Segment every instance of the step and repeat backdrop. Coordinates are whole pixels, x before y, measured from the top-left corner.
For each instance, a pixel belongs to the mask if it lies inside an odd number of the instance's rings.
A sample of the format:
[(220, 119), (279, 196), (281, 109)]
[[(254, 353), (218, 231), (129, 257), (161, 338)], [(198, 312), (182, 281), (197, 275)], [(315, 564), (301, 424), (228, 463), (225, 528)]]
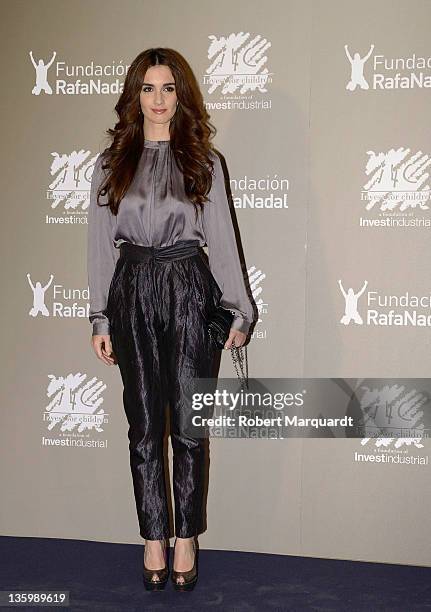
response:
[[(226, 162), (240, 249), (259, 316), (248, 349), (249, 377), (312, 377), (349, 379), (346, 396), (354, 389), (366, 410), (381, 411), (381, 423), (418, 427), (418, 438), (211, 439), (206, 532), (200, 536), (201, 547), (421, 565), (431, 565), (429, 404), (421, 405), (414, 393), (406, 393), (398, 377), (428, 378), (431, 356), (430, 198), (431, 138), (430, 118), (431, 48), (429, 40), (430, 2), (313, 0), (210, 2), (76, 0), (72, 3), (41, 0), (3, 3), (2, 54), (4, 65), (1, 159), (3, 172), (2, 241), (2, 321), (1, 534), (139, 543), (128, 452), (127, 425), (122, 403), (122, 384), (118, 367), (106, 367), (92, 352), (86, 260), (87, 222), (90, 183), (96, 157), (109, 143), (105, 131), (116, 122), (115, 108), (129, 64), (145, 48), (161, 46), (177, 49), (189, 61), (199, 81), (212, 123), (218, 128), (215, 143)], [(223, 353), (219, 377), (236, 376), (228, 350)]]

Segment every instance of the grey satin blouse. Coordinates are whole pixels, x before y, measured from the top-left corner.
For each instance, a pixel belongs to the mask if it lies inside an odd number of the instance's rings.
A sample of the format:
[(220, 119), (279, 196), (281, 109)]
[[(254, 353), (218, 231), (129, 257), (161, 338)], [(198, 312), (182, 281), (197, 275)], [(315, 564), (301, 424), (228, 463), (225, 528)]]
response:
[[(120, 203), (118, 215), (113, 215), (108, 206), (98, 206), (96, 200), (97, 191), (106, 171), (102, 170), (102, 153), (96, 160), (92, 177), (88, 215), (87, 254), (87, 265), (90, 300), (89, 320), (93, 327), (93, 334), (110, 334), (109, 320), (105, 314), (110, 284), (119, 255), (119, 246), (123, 241), (146, 246), (160, 246), (171, 245), (180, 239), (198, 239), (200, 246), (208, 246), (209, 267), (222, 292), (221, 305), (234, 312), (233, 328), (247, 333), (254, 317), (253, 308), (246, 291), (233, 228), (220, 159), (215, 153), (209, 152), (215, 162), (212, 186), (208, 199), (195, 222), (195, 207), (186, 199), (182, 174), (176, 163), (168, 140), (157, 141), (145, 140), (144, 145), (134, 178), (127, 192)], [(99, 198), (100, 203), (107, 203), (107, 195)]]

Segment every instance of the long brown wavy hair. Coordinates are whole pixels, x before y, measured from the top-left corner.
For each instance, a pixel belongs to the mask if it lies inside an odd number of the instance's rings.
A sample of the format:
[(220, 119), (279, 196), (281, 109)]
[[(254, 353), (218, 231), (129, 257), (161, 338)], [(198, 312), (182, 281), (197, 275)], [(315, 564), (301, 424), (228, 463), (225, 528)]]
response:
[(190, 66), (181, 54), (171, 48), (150, 48), (140, 53), (132, 62), (127, 72), (122, 93), (115, 107), (119, 119), (113, 129), (108, 129), (107, 133), (112, 140), (111, 145), (104, 151), (102, 169), (108, 170), (106, 178), (98, 189), (97, 203), (100, 195), (108, 195), (106, 206), (110, 207), (112, 214), (117, 215), (120, 203), (133, 179), (144, 144), (143, 115), (140, 111), (140, 94), (147, 69), (156, 65), (167, 65), (174, 76), (178, 105), (169, 125), (170, 143), (177, 164), (183, 173), (185, 193), (187, 197), (194, 206), (197, 215), (197, 206), (202, 207), (206, 201), (212, 182), (213, 162), (209, 155), (209, 150), (214, 150), (210, 139), (214, 137), (216, 129), (210, 122), (198, 83)]

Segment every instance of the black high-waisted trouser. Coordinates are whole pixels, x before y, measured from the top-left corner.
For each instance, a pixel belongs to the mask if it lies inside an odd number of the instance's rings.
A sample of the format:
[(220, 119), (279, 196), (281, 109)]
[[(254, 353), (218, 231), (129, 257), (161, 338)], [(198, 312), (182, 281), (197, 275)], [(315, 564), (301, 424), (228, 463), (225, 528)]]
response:
[(204, 318), (211, 307), (219, 302), (221, 291), (210, 270), (198, 240), (183, 240), (166, 247), (146, 247), (125, 242), (120, 245), (120, 252), (109, 290), (107, 313), (110, 323), (111, 344), (119, 366), (123, 383), (123, 403), (129, 426), (128, 432), (131, 470), (140, 534), (143, 538), (154, 540), (169, 537), (168, 511), (163, 452), (163, 442), (165, 430), (165, 406), (169, 402), (171, 440), (173, 455), (173, 487), (175, 506), (175, 536), (186, 538), (203, 532), (203, 506), (205, 463), (205, 438), (192, 438), (184, 431), (189, 409), (183, 390), (190, 377), (212, 377), (216, 348), (209, 337)]

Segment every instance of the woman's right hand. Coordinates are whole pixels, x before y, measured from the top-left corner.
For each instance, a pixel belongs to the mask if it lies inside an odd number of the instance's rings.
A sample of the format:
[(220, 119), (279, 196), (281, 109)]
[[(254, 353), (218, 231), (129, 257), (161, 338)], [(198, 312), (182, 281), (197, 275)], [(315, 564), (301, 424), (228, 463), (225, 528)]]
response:
[(91, 339), (91, 343), (94, 351), (97, 357), (107, 365), (113, 365), (118, 363), (112, 349), (112, 343), (111, 345), (110, 335), (92, 335)]

